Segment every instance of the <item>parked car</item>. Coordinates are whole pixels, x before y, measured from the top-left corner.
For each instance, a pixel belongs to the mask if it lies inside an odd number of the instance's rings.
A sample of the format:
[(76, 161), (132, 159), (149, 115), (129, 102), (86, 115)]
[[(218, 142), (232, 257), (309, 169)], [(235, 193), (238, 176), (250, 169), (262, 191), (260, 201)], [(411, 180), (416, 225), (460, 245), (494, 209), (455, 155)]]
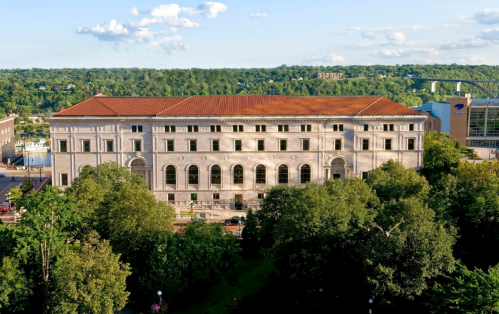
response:
[(9, 209), (9, 203), (4, 202), (4, 204), (3, 202), (0, 206), (0, 212), (7, 212)]
[(244, 217), (235, 216), (229, 219), (225, 219), (224, 224), (228, 226), (231, 225), (238, 225), (240, 221), (243, 226), (246, 218)]
[(6, 177), (6, 175), (2, 173), (0, 173), (0, 178), (2, 178)]

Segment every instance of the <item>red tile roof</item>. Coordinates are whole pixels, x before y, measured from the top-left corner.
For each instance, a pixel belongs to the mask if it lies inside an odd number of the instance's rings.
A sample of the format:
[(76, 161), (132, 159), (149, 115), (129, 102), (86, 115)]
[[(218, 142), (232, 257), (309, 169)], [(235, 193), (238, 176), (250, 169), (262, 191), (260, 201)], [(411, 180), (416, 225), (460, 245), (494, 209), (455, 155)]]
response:
[(192, 115), (196, 116), (237, 115), (420, 115), (420, 113), (387, 98), (378, 96), (336, 97), (291, 97), (267, 95), (259, 95), (249, 96), (238, 95), (236, 96), (207, 96), (171, 97), (92, 97), (53, 115), (56, 116), (185, 116)]

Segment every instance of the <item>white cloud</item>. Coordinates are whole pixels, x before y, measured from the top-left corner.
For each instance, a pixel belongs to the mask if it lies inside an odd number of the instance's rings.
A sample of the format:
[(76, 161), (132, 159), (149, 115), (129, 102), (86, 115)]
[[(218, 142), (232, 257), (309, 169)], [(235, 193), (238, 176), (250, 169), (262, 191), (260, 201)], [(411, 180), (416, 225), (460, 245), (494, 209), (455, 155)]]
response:
[(399, 49), (383, 50), (372, 53), (372, 55), (379, 57), (391, 59), (396, 58), (403, 58), (408, 57), (415, 54), (425, 54), (434, 55), (439, 53), (434, 49), (430, 48), (431, 49), (425, 49), (417, 48), (415, 49)]
[(401, 32), (393, 32), (395, 33), (387, 34), (386, 33), (386, 37), (387, 39), (392, 41), (401, 42), (405, 41), (405, 35)]
[(466, 40), (464, 40), (453, 43), (448, 43), (438, 46), (438, 49), (443, 50), (454, 50), (465, 49), (480, 48), (491, 45), (491, 41), (486, 41), (474, 38)]
[(201, 13), (205, 17), (210, 19), (217, 18), (219, 13), (225, 13), (225, 12), (228, 8), (228, 6), (222, 3), (218, 2), (206, 2), (202, 4), (195, 8), (182, 7), (182, 11), (188, 14), (193, 15)]
[(307, 57), (307, 58), (303, 60), (304, 65), (305, 64), (314, 64), (333, 63), (341, 63), (345, 62), (345, 60), (343, 56), (339, 55), (330, 54), (322, 57), (314, 56)]
[(481, 24), (491, 25), (492, 24), (499, 24), (499, 9), (495, 8), (493, 9), (485, 9), (477, 13), (473, 16), (473, 20), (476, 21)]
[(137, 28), (124, 26), (113, 19), (108, 23), (100, 23), (93, 27), (79, 28), (76, 31), (77, 34), (88, 34), (93, 36), (97, 38), (102, 41), (124, 42), (131, 43), (142, 42), (146, 42), (153, 37), (159, 33), (157, 32), (151, 32), (146, 28)]
[(366, 31), (361, 33), (361, 37), (367, 39), (374, 40), (376, 36), (375, 32), (370, 31)]
[(268, 17), (268, 14), (266, 13), (253, 13), (249, 16), (252, 18), (264, 18)]
[(182, 39), (182, 37), (178, 35), (174, 35), (174, 36), (167, 37), (169, 36), (163, 37), (163, 38), (156, 41), (152, 41), (151, 44), (153, 46), (159, 46), (163, 44), (177, 41), (181, 41)]
[(134, 16), (138, 16), (140, 14), (138, 8), (136, 7), (134, 7), (128, 10), (129, 14), (133, 15)]
[(488, 29), (481, 31), (481, 33), (476, 37), (488, 40), (496, 41), (499, 40), (499, 29)]
[(177, 33), (177, 31), (178, 31), (176, 27), (171, 27), (170, 30), (172, 33)]

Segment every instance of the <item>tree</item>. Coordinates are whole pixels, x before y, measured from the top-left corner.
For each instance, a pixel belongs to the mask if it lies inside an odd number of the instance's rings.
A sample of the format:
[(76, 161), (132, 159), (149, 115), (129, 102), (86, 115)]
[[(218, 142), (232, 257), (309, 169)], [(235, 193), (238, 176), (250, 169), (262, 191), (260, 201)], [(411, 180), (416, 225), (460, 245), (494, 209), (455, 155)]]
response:
[(264, 199), (261, 204), (262, 209), (255, 213), (261, 227), (259, 233), (260, 245), (265, 248), (271, 247), (274, 241), (273, 236), (274, 228), (286, 210), (288, 205), (288, 201), (295, 195), (301, 191), (302, 187), (283, 185), (279, 185), (272, 188)]
[(253, 257), (258, 255), (258, 228), (257, 230), (258, 224), (257, 219), (252, 209), (250, 207), (247, 212), (246, 217), (245, 224), (242, 233), (242, 250), (244, 255), (248, 257)]
[(390, 160), (378, 168), (377, 168), (369, 172), (366, 182), (376, 193), (376, 194), (382, 202), (393, 200), (397, 200), (414, 196), (418, 198), (426, 198), (429, 191), (430, 187), (425, 178), (417, 174), (414, 169), (406, 169), (401, 163)]
[(113, 254), (112, 249), (107, 240), (100, 240), (98, 235), (95, 231), (90, 233), (76, 250), (67, 248), (57, 263), (57, 270), (55, 276), (55, 286), (52, 303), (52, 313), (96, 313), (111, 314), (122, 309), (126, 303), (129, 293), (125, 291), (126, 285), (126, 278), (130, 274), (128, 265), (119, 261), (119, 254)]
[(219, 282), (226, 275), (228, 270), (235, 266), (238, 256), (238, 248), (234, 237), (220, 224), (208, 224), (203, 220), (194, 220), (186, 225), (185, 228), (176, 233), (166, 232), (159, 236), (147, 261), (147, 275), (142, 278), (141, 282), (144, 291), (148, 291), (150, 296), (155, 296), (158, 288), (164, 292), (163, 297), (167, 300), (172, 300), (189, 291), (195, 290), (203, 290)]
[(383, 204), (370, 228), (365, 228), (370, 238), (362, 246), (367, 280), (371, 289), (371, 293), (383, 302), (388, 302), (397, 297), (410, 298), (420, 295), (427, 289), (432, 280), (441, 275), (453, 270), (455, 261), (452, 253), (455, 231), (446, 229), (442, 222), (436, 221), (434, 212), (424, 204), (424, 200), (414, 197), (397, 201), (390, 201)]
[[(269, 249), (263, 249), (265, 256), (275, 263), (279, 278), (298, 291), (309, 293), (323, 289), (329, 293), (333, 292), (343, 295), (353, 291), (362, 291), (364, 286), (364, 278), (359, 271), (362, 267), (362, 258), (357, 239), (364, 236), (362, 225), (366, 225), (374, 218), (374, 211), (369, 207), (377, 202), (375, 196), (363, 180), (358, 179), (348, 180), (343, 181), (339, 180), (328, 180), (325, 186), (311, 184), (288, 196), (285, 205), (285, 209), (280, 209), (281, 215), (275, 226), (272, 236), (273, 244)], [(288, 193), (286, 189), (277, 188), (270, 191), (277, 200), (277, 193)]]
[(459, 264), (457, 269), (450, 277), (446, 277), (447, 282), (443, 284), (436, 284), (429, 296), (431, 301), (427, 304), (432, 313), (444, 314), (467, 313), (495, 313), (499, 312), (499, 265), (489, 268), (487, 272), (476, 268), (472, 271), (468, 270), (465, 265)]
[(5, 257), (1, 260), (0, 269), (0, 309), (6, 309), (10, 312), (15, 312), (22, 311), (26, 305), (28, 296), (32, 293), (31, 288), (31, 284), (26, 277), (23, 271), (20, 269), (18, 260), (10, 257)]
[(456, 167), (459, 161), (462, 157), (460, 153), (460, 146), (458, 142), (450, 139), (448, 133), (441, 133), (434, 131), (425, 134), (424, 141), (423, 166), (420, 170), (423, 175), (432, 183), (440, 178), (442, 175), (450, 173), (451, 169)]
[(33, 264), (37, 270), (41, 270), (41, 276), (43, 291), (43, 299), (41, 308), (44, 314), (48, 312), (48, 304), (49, 290), (51, 282), (51, 268), (55, 261), (53, 251), (59, 246), (69, 240), (71, 234), (80, 218), (74, 213), (74, 203), (72, 199), (62, 194), (61, 190), (55, 187), (47, 187), (41, 191), (29, 194), (24, 198), (19, 201), (19, 206), (26, 208), (26, 213), (22, 215), (18, 226), (15, 231), (16, 235), (16, 247), (15, 251), (18, 258)]

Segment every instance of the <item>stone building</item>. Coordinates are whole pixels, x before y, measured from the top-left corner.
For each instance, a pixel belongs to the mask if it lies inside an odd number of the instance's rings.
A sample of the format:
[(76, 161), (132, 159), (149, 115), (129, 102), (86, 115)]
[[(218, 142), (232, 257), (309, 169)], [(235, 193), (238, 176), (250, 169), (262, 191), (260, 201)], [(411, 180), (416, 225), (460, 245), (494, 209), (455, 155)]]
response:
[(11, 116), (0, 119), (0, 129), (1, 159), (2, 163), (8, 163), (9, 159), (15, 156), (15, 151), (14, 128), (14, 120), (17, 116)]
[(204, 96), (157, 98), (117, 97), (93, 97), (55, 114), (49, 120), (51, 125), (53, 184), (63, 188), (69, 186), (85, 165), (95, 165), (110, 161), (117, 163), (144, 177), (152, 192), (159, 200), (167, 200), (177, 206), (185, 206), (192, 200), (205, 207), (240, 208), (252, 207), (257, 208), (267, 189), (279, 184), (301, 185), (310, 182), (322, 183), (327, 178), (343, 178), (361, 177), (390, 159), (398, 160), (407, 167), (417, 168), (422, 165), (424, 115), (386, 98), (377, 96), (347, 97), (290, 97), (270, 96)]
[(315, 73), (314, 75), (313, 73), (313, 78), (326, 79), (328, 79), (339, 80), (343, 78), (343, 73)]

